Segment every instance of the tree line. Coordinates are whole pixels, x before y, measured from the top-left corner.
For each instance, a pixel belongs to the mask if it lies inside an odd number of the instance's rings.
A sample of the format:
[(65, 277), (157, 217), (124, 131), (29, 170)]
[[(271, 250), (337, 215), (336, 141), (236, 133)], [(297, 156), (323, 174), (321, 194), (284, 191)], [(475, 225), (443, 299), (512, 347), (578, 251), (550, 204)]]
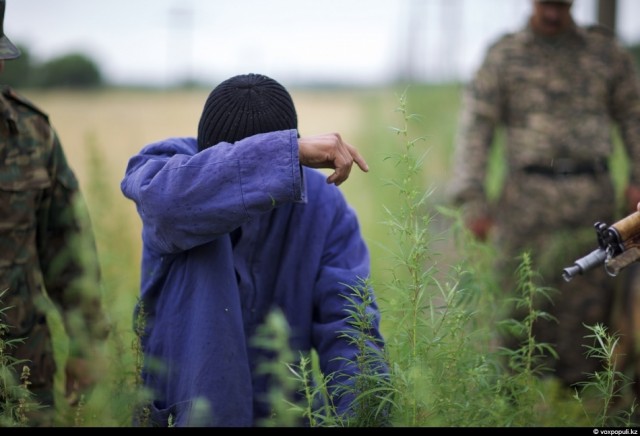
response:
[(96, 62), (88, 56), (82, 53), (70, 53), (42, 62), (36, 62), (27, 47), (17, 44), (22, 53), (19, 58), (5, 62), (2, 83), (17, 88), (71, 88), (80, 89), (95, 88), (103, 86), (105, 82), (102, 72)]
[[(102, 87), (108, 84), (95, 60), (83, 53), (75, 52), (62, 55), (43, 62), (36, 62), (31, 55), (29, 49), (22, 45), (18, 45), (22, 53), (18, 59), (5, 62), (5, 68), (2, 83), (18, 88), (55, 88), (86, 89)], [(640, 42), (628, 47), (634, 58), (640, 75)]]

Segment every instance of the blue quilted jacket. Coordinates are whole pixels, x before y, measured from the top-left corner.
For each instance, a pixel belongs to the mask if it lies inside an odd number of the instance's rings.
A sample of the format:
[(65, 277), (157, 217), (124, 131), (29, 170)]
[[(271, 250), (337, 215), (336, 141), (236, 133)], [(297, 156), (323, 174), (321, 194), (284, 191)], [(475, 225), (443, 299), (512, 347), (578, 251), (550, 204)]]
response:
[[(335, 185), (326, 183), (326, 174), (299, 165), (296, 130), (257, 135), (232, 144), (222, 143), (198, 153), (196, 138), (173, 138), (147, 145), (129, 161), (121, 187), (123, 194), (134, 202), (143, 224), (142, 234), (141, 299), (147, 323), (143, 342), (146, 361), (143, 380), (154, 396), (152, 415), (154, 423), (165, 426), (170, 418), (177, 425), (254, 426), (270, 412), (264, 398), (270, 379), (259, 374), (255, 367), (269, 356), (250, 341), (269, 312), (276, 308), (283, 313), (291, 329), (290, 343), (294, 352), (318, 352), (320, 368), (326, 374), (353, 374), (357, 369), (347, 361), (355, 359), (356, 349), (340, 334), (349, 328), (346, 310), (350, 288), (369, 276), (369, 252), (360, 232), (357, 217)], [(374, 299), (369, 306), (372, 315), (374, 346), (383, 347), (377, 304)], [(334, 398), (340, 412), (347, 412), (353, 397), (348, 395)]]

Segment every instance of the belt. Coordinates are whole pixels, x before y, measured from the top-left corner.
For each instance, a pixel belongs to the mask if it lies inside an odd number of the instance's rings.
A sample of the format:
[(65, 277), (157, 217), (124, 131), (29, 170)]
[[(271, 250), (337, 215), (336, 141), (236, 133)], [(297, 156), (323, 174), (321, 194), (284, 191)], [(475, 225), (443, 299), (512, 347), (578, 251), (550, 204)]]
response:
[(582, 175), (596, 175), (604, 173), (608, 171), (608, 162), (604, 159), (598, 159), (586, 162), (584, 161), (577, 161), (561, 158), (563, 159), (555, 159), (548, 165), (529, 165), (524, 167), (523, 170), (526, 173), (544, 175), (554, 177), (559, 176)]

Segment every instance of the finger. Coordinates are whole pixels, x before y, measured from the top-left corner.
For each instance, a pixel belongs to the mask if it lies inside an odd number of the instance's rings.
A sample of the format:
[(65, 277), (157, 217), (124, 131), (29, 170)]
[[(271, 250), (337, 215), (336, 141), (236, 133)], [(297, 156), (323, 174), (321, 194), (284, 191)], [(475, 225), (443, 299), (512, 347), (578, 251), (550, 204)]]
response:
[(334, 166), (334, 172), (328, 177), (326, 181), (330, 184), (332, 183), (338, 186), (348, 177), (348, 172), (345, 176), (345, 171), (344, 166), (340, 162), (341, 158), (339, 154), (339, 156), (335, 158), (333, 162)]
[(332, 183), (338, 186), (344, 182), (348, 177), (348, 173), (345, 172), (345, 168), (343, 167), (337, 166), (334, 171), (327, 179), (327, 183)]
[(337, 155), (334, 164), (335, 162), (335, 177), (333, 177), (333, 182), (338, 186), (348, 179), (352, 167), (353, 161), (350, 155), (342, 152)]
[(367, 163), (364, 158), (358, 151), (356, 148), (347, 143), (345, 143), (345, 144), (348, 149), (351, 156), (358, 166), (363, 172), (368, 172), (369, 168)]
[(327, 184), (331, 184), (335, 183), (337, 187), (338, 185), (339, 187), (340, 183), (338, 179), (338, 176), (336, 172), (334, 172), (329, 176), (327, 177), (326, 182)]

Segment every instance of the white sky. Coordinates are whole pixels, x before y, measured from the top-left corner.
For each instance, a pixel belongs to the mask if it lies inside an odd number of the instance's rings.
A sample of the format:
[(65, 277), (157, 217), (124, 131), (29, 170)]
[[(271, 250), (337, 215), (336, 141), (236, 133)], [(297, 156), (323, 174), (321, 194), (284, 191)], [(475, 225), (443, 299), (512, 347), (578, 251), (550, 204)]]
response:
[[(368, 85), (382, 83), (395, 77), (400, 70), (411, 70), (419, 78), (426, 80), (466, 79), (477, 66), (488, 44), (503, 32), (517, 29), (523, 25), (530, 12), (532, 0), (107, 0), (7, 0), (4, 31), (14, 43), (25, 45), (37, 61), (41, 61), (72, 52), (82, 52), (96, 61), (108, 80), (115, 83), (163, 85), (189, 78), (212, 83), (236, 74), (251, 72), (263, 73), (285, 82), (307, 81), (338, 82)], [(640, 0), (618, 0), (618, 33), (623, 41), (628, 43), (640, 41)], [(597, 0), (575, 0), (573, 10), (576, 21), (582, 24), (595, 23)]]

